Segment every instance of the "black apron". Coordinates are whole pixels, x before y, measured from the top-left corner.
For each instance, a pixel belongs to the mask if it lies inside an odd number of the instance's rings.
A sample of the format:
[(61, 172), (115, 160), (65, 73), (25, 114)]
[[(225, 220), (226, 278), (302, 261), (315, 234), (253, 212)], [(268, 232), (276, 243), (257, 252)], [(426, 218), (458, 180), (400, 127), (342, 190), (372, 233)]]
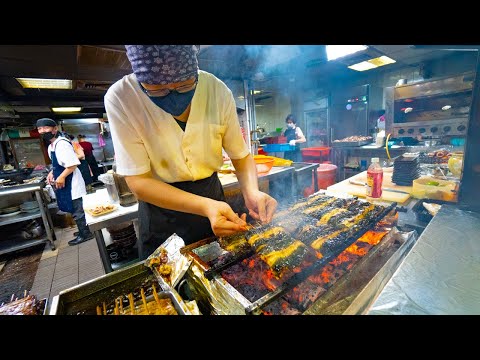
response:
[[(145, 259), (165, 241), (169, 237), (174, 233), (181, 237), (187, 245), (209, 237), (214, 236), (209, 219), (207, 217), (161, 208), (146, 202), (139, 201), (138, 215), (140, 239), (142, 246), (140, 258)], [(218, 177), (216, 171), (209, 177), (201, 180), (170, 183), (170, 185), (193, 194), (209, 198), (220, 201), (225, 201), (225, 197), (222, 185)]]
[[(72, 186), (73, 172), (66, 177), (64, 188), (59, 189), (55, 188), (55, 194), (57, 201), (58, 208), (62, 211), (70, 213), (74, 212), (73, 206), (73, 202), (71, 192)], [(50, 153), (52, 163), (54, 179), (60, 176), (65, 169), (65, 167), (61, 166), (58, 162), (55, 154), (56, 146), (59, 141), (66, 141), (71, 144), (67, 139), (61, 139), (55, 144), (55, 148)], [(73, 144), (72, 149), (73, 151)]]
[[(284, 154), (284, 158), (288, 160), (291, 160), (295, 162), (300, 162), (301, 160), (301, 156), (299, 147), (297, 145), (295, 150), (291, 151), (285, 151)], [(292, 140), (296, 140), (296, 129), (292, 129), (288, 128), (289, 129), (285, 130), (284, 135), (287, 139), (287, 143), (288, 143)]]

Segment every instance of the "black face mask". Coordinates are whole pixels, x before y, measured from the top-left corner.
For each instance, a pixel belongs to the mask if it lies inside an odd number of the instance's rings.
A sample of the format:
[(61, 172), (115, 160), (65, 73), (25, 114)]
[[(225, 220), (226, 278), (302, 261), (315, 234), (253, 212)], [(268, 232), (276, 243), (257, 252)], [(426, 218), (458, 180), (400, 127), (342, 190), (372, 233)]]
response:
[(57, 134), (53, 134), (52, 132), (42, 133), (41, 136), (42, 140), (47, 144), (50, 144), (51, 140), (52, 139), (57, 136), (55, 135)]
[(191, 102), (195, 92), (196, 88), (184, 93), (179, 93), (175, 91), (170, 92), (168, 95), (161, 97), (153, 97), (149, 96), (150, 100), (166, 112), (174, 116), (179, 116), (184, 113), (187, 108)]

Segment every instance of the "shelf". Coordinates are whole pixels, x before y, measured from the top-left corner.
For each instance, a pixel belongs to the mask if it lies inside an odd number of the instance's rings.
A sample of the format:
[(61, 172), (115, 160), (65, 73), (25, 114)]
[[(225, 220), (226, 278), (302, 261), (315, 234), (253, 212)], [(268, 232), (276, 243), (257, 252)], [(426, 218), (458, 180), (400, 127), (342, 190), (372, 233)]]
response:
[(138, 256), (132, 256), (128, 258), (117, 262), (111, 262), (111, 264), (112, 270), (116, 270), (138, 262), (140, 260)]
[(49, 242), (48, 238), (46, 236), (42, 236), (42, 237), (35, 239), (24, 240), (24, 239), (13, 238), (0, 241), (0, 255), (27, 248)]
[(33, 213), (20, 213), (20, 214), (9, 217), (0, 218), (0, 226), (6, 225), (18, 222), (23, 221), (29, 220), (41, 217), (41, 214), (39, 209), (37, 212)]

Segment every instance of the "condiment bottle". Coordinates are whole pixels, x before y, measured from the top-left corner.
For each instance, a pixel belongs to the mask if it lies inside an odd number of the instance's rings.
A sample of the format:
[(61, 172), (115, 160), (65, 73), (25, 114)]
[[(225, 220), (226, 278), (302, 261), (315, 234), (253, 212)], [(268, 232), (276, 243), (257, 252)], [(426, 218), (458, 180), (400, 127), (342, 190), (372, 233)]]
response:
[(367, 191), (366, 196), (368, 201), (376, 200), (381, 198), (382, 192), (383, 174), (383, 170), (379, 163), (379, 158), (371, 158), (371, 164), (367, 170)]

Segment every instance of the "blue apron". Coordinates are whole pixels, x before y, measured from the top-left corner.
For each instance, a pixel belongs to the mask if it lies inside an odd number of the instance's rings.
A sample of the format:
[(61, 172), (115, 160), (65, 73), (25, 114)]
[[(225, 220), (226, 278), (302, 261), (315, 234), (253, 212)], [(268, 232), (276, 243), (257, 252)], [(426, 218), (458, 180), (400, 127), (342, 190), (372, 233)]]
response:
[[(59, 189), (55, 189), (55, 193), (57, 200), (57, 204), (60, 210), (65, 212), (72, 213), (74, 212), (73, 206), (73, 202), (71, 193), (72, 185), (73, 173), (72, 173), (66, 177), (64, 188)], [(55, 153), (55, 147), (53, 152), (51, 150), (50, 154), (52, 162), (54, 179), (56, 179), (66, 169), (58, 163)], [(71, 144), (68, 140), (64, 139), (60, 139), (59, 141), (66, 141)]]

